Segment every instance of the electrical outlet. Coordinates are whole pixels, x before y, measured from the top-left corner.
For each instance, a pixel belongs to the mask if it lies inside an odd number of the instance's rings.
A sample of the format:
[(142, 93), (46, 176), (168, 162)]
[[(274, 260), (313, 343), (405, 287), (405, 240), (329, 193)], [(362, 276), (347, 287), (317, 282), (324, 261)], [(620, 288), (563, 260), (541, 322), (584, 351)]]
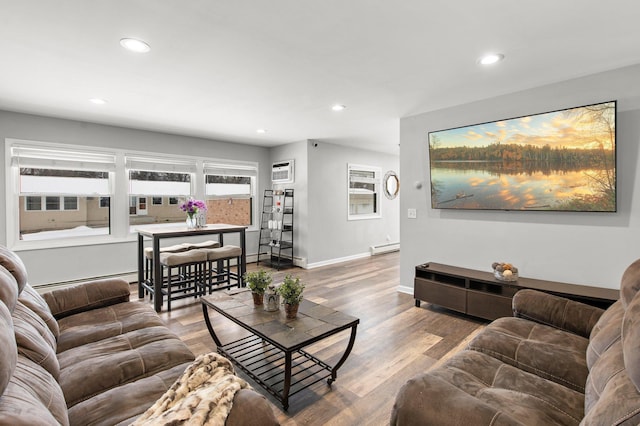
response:
[(416, 219), (417, 217), (417, 210), (415, 209), (410, 208), (409, 210), (408, 208), (408, 218), (412, 219)]

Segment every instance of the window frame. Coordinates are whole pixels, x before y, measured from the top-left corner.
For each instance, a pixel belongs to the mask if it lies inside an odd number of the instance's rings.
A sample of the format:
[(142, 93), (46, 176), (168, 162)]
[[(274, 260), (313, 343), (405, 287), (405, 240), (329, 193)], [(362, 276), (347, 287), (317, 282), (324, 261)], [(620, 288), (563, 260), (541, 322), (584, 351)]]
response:
[[(32, 212), (55, 211), (79, 211), (79, 197), (70, 195), (59, 196), (53, 195), (24, 195), (24, 208), (25, 212)], [(58, 198), (59, 202), (59, 209), (51, 209), (47, 208), (46, 198)], [(40, 198), (40, 209), (29, 209), (29, 201), (30, 197), (32, 199), (36, 198)], [(70, 198), (74, 198), (76, 206), (75, 208), (66, 208), (66, 199)]]
[[(234, 161), (212, 160), (207, 159), (203, 161), (202, 180), (202, 185), (203, 200), (216, 200), (233, 198), (238, 199), (250, 199), (250, 224), (246, 225), (248, 231), (259, 231), (258, 216), (259, 177), (259, 164), (256, 162), (244, 162)], [(223, 176), (246, 177), (250, 177), (250, 194), (206, 195), (207, 176)]]
[[(349, 163), (347, 166), (347, 216), (348, 221), (361, 220), (378, 219), (382, 218), (381, 200), (382, 192), (382, 185), (381, 178), (382, 170), (380, 167), (367, 165)], [(351, 186), (352, 180), (352, 172), (373, 172), (374, 174), (373, 180), (374, 188), (374, 207), (375, 211), (371, 213), (355, 214), (351, 213), (351, 203), (352, 190)]]
[[(25, 214), (53, 212), (64, 212), (64, 197), (75, 197), (77, 210), (67, 209), (66, 211), (78, 211), (80, 207), (80, 198), (96, 196), (99, 194), (82, 191), (67, 193), (63, 189), (58, 193), (50, 190), (37, 193), (21, 192), (21, 168), (48, 169), (52, 170), (97, 171), (107, 174), (100, 195), (112, 197), (115, 176), (116, 158), (113, 150), (65, 144), (5, 138), (5, 178), (6, 204), (5, 208), (6, 218), (5, 226), (6, 234), (6, 245), (14, 251), (90, 245), (114, 241), (113, 227), (109, 226), (109, 233), (103, 235), (83, 236), (79, 235), (59, 238), (28, 240), (22, 240), (20, 236), (20, 223), (21, 197), (41, 197), (41, 210), (24, 210)], [(45, 197), (58, 197), (59, 209), (47, 209)]]
[[(188, 163), (192, 168), (190, 197), (206, 200), (204, 164), (216, 164), (229, 169), (253, 170), (251, 225), (247, 227), (247, 231), (258, 231), (258, 226), (260, 179), (258, 162), (166, 154), (161, 154), (149, 152), (39, 141), (5, 138), (5, 186), (7, 202), (5, 206), (6, 218), (5, 226), (7, 247), (15, 251), (105, 244), (136, 241), (135, 225), (130, 225), (129, 206), (129, 170), (126, 165), (127, 156), (135, 156), (151, 163), (177, 164), (178, 169)], [(89, 236), (78, 236), (41, 240), (20, 240), (20, 196), (31, 196), (20, 192), (20, 168), (14, 164), (13, 149), (26, 148), (43, 151), (69, 151), (78, 155), (72, 159), (80, 162), (85, 154), (89, 161), (96, 161), (95, 157), (106, 154), (115, 158), (113, 169), (108, 169), (108, 193), (85, 195), (97, 197), (99, 209), (109, 208), (109, 234)], [(161, 195), (169, 199), (162, 204), (178, 207), (182, 197)], [(45, 200), (41, 199), (41, 210), (27, 210), (25, 205), (25, 213), (46, 211)], [(64, 196), (77, 196), (73, 194), (46, 194), (50, 196), (60, 195), (61, 208), (64, 208)], [(175, 205), (170, 202), (169, 197), (177, 198)], [(108, 206), (102, 203), (102, 198), (109, 199)], [(143, 194), (149, 197), (160, 194)], [(75, 204), (80, 208), (80, 198)]]

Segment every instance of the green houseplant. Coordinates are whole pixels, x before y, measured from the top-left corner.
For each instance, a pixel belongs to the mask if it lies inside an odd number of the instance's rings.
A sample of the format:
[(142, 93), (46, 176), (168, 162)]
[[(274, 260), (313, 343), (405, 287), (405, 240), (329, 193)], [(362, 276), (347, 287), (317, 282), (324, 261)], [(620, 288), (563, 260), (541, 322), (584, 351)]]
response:
[(264, 270), (260, 270), (255, 272), (249, 272), (245, 274), (244, 279), (252, 293), (253, 297), (254, 305), (258, 306), (263, 304), (263, 296), (265, 291), (271, 282), (272, 282), (272, 278), (271, 274)]
[(288, 319), (292, 319), (296, 317), (299, 305), (303, 297), (303, 291), (305, 287), (305, 284), (301, 282), (299, 277), (294, 278), (290, 275), (286, 275), (282, 284), (277, 289), (278, 294), (282, 297), (285, 308), (286, 316)]

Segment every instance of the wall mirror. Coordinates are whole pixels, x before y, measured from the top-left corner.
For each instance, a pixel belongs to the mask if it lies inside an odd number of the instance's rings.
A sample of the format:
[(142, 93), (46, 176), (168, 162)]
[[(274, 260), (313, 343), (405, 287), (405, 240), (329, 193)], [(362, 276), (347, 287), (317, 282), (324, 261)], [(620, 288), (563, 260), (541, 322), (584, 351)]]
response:
[(399, 179), (395, 171), (389, 171), (384, 175), (383, 182), (383, 191), (386, 197), (391, 200), (395, 198), (398, 195), (400, 186)]

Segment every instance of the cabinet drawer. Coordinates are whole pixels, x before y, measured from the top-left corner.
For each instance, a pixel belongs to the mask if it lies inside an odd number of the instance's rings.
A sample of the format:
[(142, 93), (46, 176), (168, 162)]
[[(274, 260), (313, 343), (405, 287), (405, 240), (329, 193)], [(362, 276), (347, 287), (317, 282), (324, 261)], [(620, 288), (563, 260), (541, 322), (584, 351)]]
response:
[(466, 310), (466, 289), (428, 280), (417, 277), (414, 281), (414, 298), (464, 313)]
[(512, 298), (491, 294), (472, 291), (467, 291), (467, 314), (486, 319), (493, 320), (502, 317), (509, 317), (513, 316), (512, 309)]

